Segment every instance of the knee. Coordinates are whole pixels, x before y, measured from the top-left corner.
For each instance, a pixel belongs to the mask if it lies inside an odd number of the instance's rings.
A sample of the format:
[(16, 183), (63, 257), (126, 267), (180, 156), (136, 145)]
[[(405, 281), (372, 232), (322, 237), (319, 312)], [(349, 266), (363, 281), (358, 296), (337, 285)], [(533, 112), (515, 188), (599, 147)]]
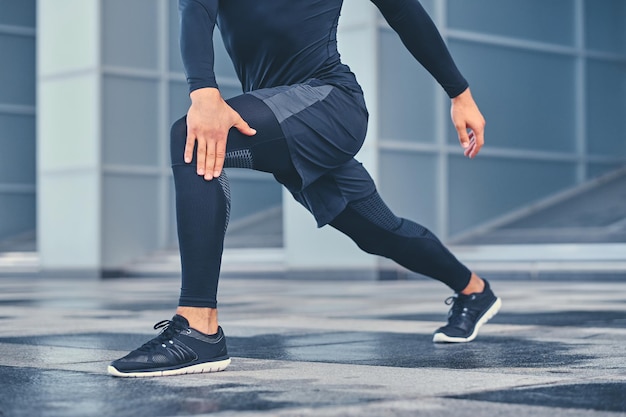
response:
[(389, 257), (391, 244), (386, 237), (382, 236), (360, 236), (358, 237), (352, 237), (353, 240), (357, 245), (360, 249), (369, 254), (386, 257)]
[(185, 146), (186, 142), (187, 132), (186, 116), (184, 116), (177, 120), (171, 127), (170, 136), (171, 156), (172, 164), (179, 163), (184, 163), (183, 156)]

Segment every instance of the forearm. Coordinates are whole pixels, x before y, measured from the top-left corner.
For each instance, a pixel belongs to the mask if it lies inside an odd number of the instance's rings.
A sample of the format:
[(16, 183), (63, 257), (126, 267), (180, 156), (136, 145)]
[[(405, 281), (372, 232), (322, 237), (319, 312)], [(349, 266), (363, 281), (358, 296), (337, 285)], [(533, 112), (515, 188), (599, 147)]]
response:
[(421, 5), (418, 0), (371, 0), (379, 9), (388, 23), (400, 37), (403, 43), (408, 50), (431, 74), (444, 89), (451, 98), (455, 97), (467, 89), (468, 84), (456, 66), (436, 26)]
[(215, 25), (218, 5), (218, 0), (179, 0), (179, 13), (181, 26), (180, 31), (180, 45), (181, 55), (186, 74), (190, 92), (203, 88), (210, 87), (217, 88), (217, 83), (215, 78), (214, 69), (213, 33)]

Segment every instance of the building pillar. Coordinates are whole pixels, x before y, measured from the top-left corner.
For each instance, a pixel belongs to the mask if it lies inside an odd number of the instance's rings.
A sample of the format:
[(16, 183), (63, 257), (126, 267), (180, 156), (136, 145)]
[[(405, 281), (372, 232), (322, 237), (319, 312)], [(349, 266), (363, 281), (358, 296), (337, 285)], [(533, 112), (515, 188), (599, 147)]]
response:
[(166, 245), (170, 238), (171, 184), (167, 143), (169, 126), (168, 115), (169, 80), (168, 41), (168, 15), (170, 7), (167, 1), (142, 0), (131, 2), (119, 0), (37, 0), (37, 29), (39, 34), (37, 79), (38, 83), (37, 135), (38, 247), (42, 272), (46, 274), (56, 273), (101, 276), (117, 274), (131, 261)]
[(39, 0), (37, 6), (37, 31), (39, 35), (37, 50), (37, 140), (38, 248), (42, 270), (85, 271), (95, 272), (101, 270), (101, 172), (100, 155), (101, 137), (100, 114), (101, 81), (100, 60), (100, 20), (98, 0)]

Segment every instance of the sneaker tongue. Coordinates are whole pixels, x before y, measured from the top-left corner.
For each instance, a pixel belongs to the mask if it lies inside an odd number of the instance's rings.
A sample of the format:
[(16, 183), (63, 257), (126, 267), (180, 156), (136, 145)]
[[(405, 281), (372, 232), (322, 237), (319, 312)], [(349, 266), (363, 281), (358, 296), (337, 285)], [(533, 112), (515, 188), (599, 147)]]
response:
[(172, 322), (183, 325), (183, 326), (188, 327), (189, 327), (189, 323), (187, 319), (184, 317), (180, 315), (176, 314), (172, 319)]

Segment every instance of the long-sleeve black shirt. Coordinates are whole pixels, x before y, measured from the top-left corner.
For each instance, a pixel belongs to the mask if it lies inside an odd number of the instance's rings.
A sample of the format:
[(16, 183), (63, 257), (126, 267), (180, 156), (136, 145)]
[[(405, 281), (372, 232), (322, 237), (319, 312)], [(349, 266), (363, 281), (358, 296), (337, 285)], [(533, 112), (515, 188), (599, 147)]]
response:
[[(178, 0), (181, 23), (181, 52), (190, 91), (205, 87), (218, 87), (213, 69), (214, 59), (212, 38), (214, 27), (218, 26), (244, 91), (300, 83), (312, 78), (316, 78), (332, 84), (351, 89), (359, 89), (355, 78), (348, 67), (341, 63), (336, 40), (337, 26), (343, 0)], [(436, 27), (418, 0), (371, 0), (379, 9), (390, 26), (397, 32), (407, 49), (435, 78), (451, 98), (464, 91), (468, 85), (454, 63)]]

